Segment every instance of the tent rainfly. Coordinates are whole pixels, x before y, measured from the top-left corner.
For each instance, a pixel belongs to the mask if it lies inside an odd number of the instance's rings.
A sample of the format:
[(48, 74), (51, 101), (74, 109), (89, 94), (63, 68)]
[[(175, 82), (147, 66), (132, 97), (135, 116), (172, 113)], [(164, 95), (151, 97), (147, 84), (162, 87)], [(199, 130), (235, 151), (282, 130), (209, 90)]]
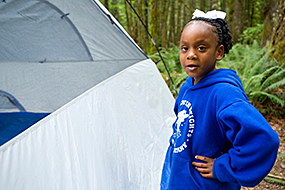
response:
[(160, 178), (163, 161), (171, 131), (171, 124), (175, 118), (172, 109), (174, 100), (168, 88), (155, 65), (143, 52), (114, 18), (97, 0), (6, 0), (0, 2), (0, 114), (0, 189), (11, 190), (19, 189), (24, 190), (78, 189), (83, 190), (91, 189), (110, 190), (118, 189), (143, 190), (159, 189)]

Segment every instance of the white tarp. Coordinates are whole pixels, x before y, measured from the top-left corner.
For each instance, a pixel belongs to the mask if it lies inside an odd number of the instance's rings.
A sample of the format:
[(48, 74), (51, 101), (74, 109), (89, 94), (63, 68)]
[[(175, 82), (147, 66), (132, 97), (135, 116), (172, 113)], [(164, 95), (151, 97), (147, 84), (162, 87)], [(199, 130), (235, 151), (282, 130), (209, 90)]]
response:
[(155, 190), (159, 189), (160, 178), (163, 161), (168, 144), (168, 139), (171, 133), (171, 125), (175, 118), (172, 111), (174, 100), (152, 60), (145, 60), (130, 67), (102, 82), (54, 112), (15, 138), (0, 147), (0, 190), (53, 190), (57, 189), (80, 190), (112, 190), (116, 189), (145, 190)]

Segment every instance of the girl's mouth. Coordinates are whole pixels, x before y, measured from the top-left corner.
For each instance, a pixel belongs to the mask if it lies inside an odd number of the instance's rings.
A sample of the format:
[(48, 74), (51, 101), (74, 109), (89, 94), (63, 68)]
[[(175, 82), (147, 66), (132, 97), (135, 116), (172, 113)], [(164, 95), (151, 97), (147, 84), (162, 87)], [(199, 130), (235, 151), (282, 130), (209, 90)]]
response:
[(197, 69), (198, 67), (198, 65), (187, 65), (186, 67), (191, 71), (193, 71)]

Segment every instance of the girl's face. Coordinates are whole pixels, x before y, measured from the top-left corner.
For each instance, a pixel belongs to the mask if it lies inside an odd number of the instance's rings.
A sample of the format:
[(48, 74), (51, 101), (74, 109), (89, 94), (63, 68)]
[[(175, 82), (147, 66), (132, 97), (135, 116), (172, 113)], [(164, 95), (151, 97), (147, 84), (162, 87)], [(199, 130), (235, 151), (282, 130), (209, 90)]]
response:
[(203, 77), (210, 72), (215, 71), (215, 63), (223, 58), (224, 52), (224, 45), (217, 47), (218, 43), (218, 38), (216, 33), (214, 33), (215, 27), (203, 21), (193, 21), (186, 26), (183, 31), (181, 35), (180, 42), (180, 61), (183, 68), (188, 75), (194, 78), (194, 85)]

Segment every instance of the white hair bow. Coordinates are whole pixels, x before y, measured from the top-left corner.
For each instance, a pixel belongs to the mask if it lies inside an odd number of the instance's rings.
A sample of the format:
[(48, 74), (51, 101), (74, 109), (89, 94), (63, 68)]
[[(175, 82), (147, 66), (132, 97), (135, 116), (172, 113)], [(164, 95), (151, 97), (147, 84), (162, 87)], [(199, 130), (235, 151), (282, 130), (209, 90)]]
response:
[(226, 13), (222, 11), (218, 11), (214, 10), (213, 11), (209, 11), (206, 13), (204, 13), (204, 12), (197, 9), (196, 9), (194, 13), (193, 14), (192, 20), (194, 18), (201, 17), (205, 18), (214, 19), (220, 18), (221, 19), (225, 19), (226, 15)]

